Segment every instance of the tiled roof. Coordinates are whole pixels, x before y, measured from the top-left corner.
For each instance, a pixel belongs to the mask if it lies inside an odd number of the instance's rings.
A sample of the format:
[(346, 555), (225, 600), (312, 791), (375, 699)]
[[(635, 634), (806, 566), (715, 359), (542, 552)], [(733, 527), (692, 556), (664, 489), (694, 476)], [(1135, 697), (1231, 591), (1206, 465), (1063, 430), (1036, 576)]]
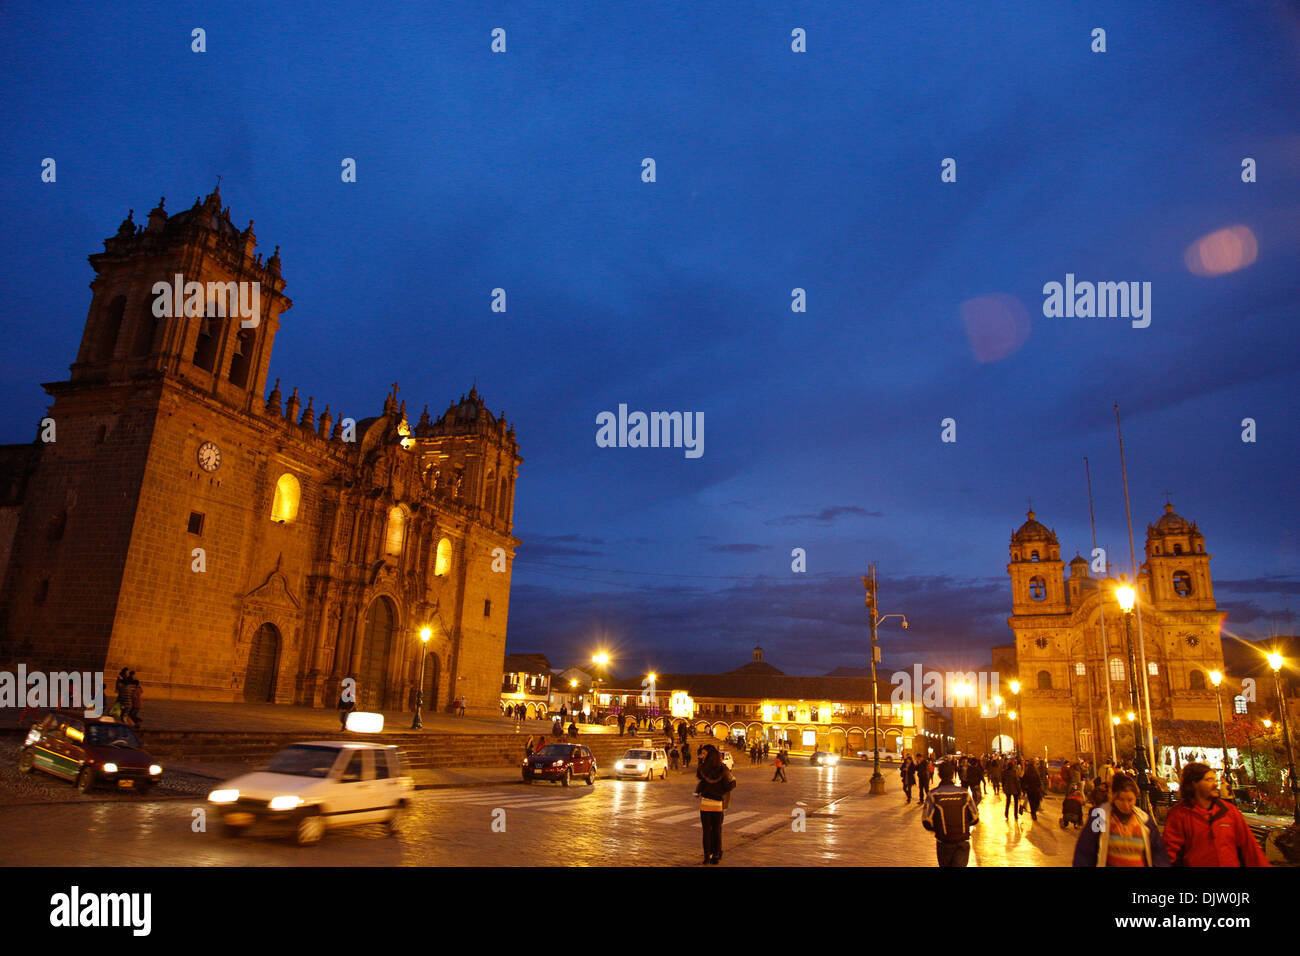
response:
[(552, 669), (549, 660), (543, 654), (510, 654), (505, 657), (503, 667), (504, 673), (514, 673), (518, 672), (538, 674), (543, 673), (550, 673)]

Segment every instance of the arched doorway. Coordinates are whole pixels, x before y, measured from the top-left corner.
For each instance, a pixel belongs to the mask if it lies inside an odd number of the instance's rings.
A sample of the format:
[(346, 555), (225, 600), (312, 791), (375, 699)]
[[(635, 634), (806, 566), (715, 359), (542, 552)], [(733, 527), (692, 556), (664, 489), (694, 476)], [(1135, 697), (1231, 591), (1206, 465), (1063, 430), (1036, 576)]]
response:
[(422, 686), (423, 694), (423, 707), (426, 713), (438, 713), (439, 709), (437, 697), (440, 665), (438, 656), (432, 652), (426, 652), (424, 664), (424, 681)]
[(280, 635), (278, 629), (270, 623), (264, 623), (253, 637), (249, 653), (243, 689), (243, 698), (245, 702), (256, 703), (274, 703), (276, 676), (280, 645)]
[(365, 616), (363, 635), (361, 663), (358, 678), (358, 709), (365, 711), (379, 711), (387, 707), (387, 675), (396, 615), (391, 600), (381, 595), (372, 602)]

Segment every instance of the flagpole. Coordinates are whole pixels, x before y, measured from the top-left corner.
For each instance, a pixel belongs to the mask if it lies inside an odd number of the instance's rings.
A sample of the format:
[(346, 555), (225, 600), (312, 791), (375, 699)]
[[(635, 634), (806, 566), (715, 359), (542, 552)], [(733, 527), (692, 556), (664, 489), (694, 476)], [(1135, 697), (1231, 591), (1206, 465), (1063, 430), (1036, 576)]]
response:
[[(1109, 561), (1104, 561), (1103, 580), (1099, 582), (1100, 606), (1101, 673), (1106, 688), (1107, 716), (1104, 722), (1110, 730), (1111, 753), (1113, 762), (1117, 762), (1117, 751), (1114, 722), (1109, 719), (1114, 712), (1111, 696), (1111, 683), (1108, 665), (1108, 645), (1106, 641), (1105, 630), (1106, 589), (1104, 582), (1109, 580)], [(1095, 556), (1097, 548), (1094, 505), (1091, 484), (1089, 459), (1084, 456), (1088, 493), (1093, 551)]]
[(1115, 412), (1121, 462), (1133, 581), (1132, 586), (1137, 596), (1135, 603), (1138, 634), (1138, 662), (1141, 673), (1143, 702), (1139, 704), (1135, 700), (1134, 705), (1143, 707), (1146, 717), (1145, 725), (1146, 747), (1154, 764), (1156, 757), (1154, 750), (1153, 725), (1151, 716), (1149, 686), (1142, 625), (1142, 597), (1138, 577), (1124, 450), (1118, 405), (1116, 402), (1114, 406)]

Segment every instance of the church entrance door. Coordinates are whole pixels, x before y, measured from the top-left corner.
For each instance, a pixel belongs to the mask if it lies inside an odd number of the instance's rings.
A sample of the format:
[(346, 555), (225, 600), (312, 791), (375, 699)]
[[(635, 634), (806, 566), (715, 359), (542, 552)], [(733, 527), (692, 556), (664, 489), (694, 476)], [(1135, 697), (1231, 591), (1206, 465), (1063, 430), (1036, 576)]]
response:
[(249, 654), (243, 690), (244, 701), (252, 703), (274, 702), (276, 677), (280, 645), (280, 635), (278, 629), (270, 623), (264, 623), (254, 635)]
[(363, 638), (361, 664), (357, 687), (358, 709), (365, 711), (381, 711), (388, 706), (387, 681), (392, 640), (396, 616), (391, 600), (381, 595), (373, 601), (366, 614)]

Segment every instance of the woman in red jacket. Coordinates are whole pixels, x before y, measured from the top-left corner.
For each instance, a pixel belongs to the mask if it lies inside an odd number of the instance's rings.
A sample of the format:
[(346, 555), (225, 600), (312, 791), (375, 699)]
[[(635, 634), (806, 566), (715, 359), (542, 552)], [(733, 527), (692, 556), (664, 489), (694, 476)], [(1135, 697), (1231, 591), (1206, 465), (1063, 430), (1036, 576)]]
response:
[(1189, 763), (1183, 769), (1180, 786), (1181, 802), (1170, 810), (1165, 826), (1164, 843), (1174, 866), (1216, 867), (1270, 866), (1239, 810), (1220, 799), (1216, 771), (1203, 763)]

